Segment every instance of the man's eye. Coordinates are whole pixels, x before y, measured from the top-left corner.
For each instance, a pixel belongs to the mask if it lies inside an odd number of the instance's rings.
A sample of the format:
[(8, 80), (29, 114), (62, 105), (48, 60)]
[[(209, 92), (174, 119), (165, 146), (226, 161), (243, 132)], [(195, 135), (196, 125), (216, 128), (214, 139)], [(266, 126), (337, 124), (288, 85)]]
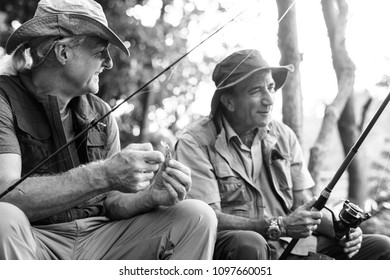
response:
[(271, 86), (269, 86), (268, 89), (269, 92), (275, 92), (275, 86), (273, 85)]
[(250, 94), (257, 94), (262, 92), (261, 88), (254, 88), (256, 89), (252, 89), (250, 92)]
[(99, 51), (95, 54), (98, 56), (103, 57), (105, 53), (105, 50), (100, 50), (102, 51)]
[(107, 57), (107, 49), (102, 49), (104, 50), (99, 50), (94, 53), (94, 57), (95, 56), (99, 58), (103, 58)]

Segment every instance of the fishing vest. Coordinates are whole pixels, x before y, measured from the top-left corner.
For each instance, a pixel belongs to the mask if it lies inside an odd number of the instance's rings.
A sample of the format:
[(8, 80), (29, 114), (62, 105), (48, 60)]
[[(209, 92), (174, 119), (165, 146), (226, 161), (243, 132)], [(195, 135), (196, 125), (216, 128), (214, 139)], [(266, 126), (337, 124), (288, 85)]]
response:
[[(32, 93), (28, 92), (19, 76), (0, 76), (0, 91), (8, 100), (12, 110), (15, 130), (20, 146), (22, 162), (22, 176), (26, 174), (60, 147), (67, 142), (63, 132), (61, 120), (58, 110), (53, 109), (52, 105), (58, 107), (56, 98), (50, 95), (47, 106), (37, 100)], [(67, 171), (82, 164), (105, 158), (108, 152), (106, 128), (107, 124), (104, 119), (101, 124), (90, 129), (74, 143), (73, 150), (72, 145), (38, 168), (32, 175), (49, 175)], [(91, 94), (74, 98), (71, 102), (73, 124), (75, 135), (81, 132), (93, 121), (108, 112), (109, 108), (102, 100)], [(104, 215), (103, 199), (105, 195), (99, 195), (78, 206), (35, 223), (36, 224), (59, 223), (87, 217)]]
[[(245, 170), (241, 164), (235, 164), (233, 158), (221, 143), (220, 134), (222, 123), (220, 116), (212, 119), (206, 118), (200, 120), (200, 125), (194, 125), (184, 131), (193, 137), (207, 156), (214, 169), (215, 176), (218, 181), (219, 190), (221, 198), (221, 207), (223, 212), (229, 214), (242, 216), (248, 218), (259, 218), (263, 217), (263, 210), (261, 198), (259, 191), (255, 188), (252, 181), (247, 175)], [(287, 214), (291, 212), (291, 208), (293, 203), (293, 190), (291, 176), (289, 167), (285, 160), (278, 160), (289, 153), (287, 140), (278, 136), (285, 126), (280, 123), (272, 120), (269, 126), (270, 132), (262, 142), (263, 163), (271, 188), (283, 209)]]

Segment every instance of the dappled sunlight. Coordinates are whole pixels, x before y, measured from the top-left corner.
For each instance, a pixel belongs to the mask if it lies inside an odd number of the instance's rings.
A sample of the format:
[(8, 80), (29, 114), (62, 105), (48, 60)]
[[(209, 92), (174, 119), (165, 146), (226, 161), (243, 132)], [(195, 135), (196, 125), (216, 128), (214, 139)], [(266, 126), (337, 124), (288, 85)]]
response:
[(131, 103), (126, 102), (122, 104), (121, 103), (125, 100), (121, 99), (118, 99), (120, 100), (111, 100), (113, 101), (109, 103), (113, 103), (115, 105), (113, 107), (118, 105), (121, 104), (113, 113), (114, 116), (117, 117), (118, 117), (125, 114), (130, 114), (134, 109), (134, 105)]
[(133, 7), (127, 10), (126, 13), (128, 16), (132, 16), (138, 20), (140, 20), (142, 25), (146, 26), (147, 27), (153, 27), (156, 23), (159, 18), (160, 18), (162, 5), (163, 5), (162, 0), (147, 0), (149, 1), (145, 1), (144, 5), (136, 5)]

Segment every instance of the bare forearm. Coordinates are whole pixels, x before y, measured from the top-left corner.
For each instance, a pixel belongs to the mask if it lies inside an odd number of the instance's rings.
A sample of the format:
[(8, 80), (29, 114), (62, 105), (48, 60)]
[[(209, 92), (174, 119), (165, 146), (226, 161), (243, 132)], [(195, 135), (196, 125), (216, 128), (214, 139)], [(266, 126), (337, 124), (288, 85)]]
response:
[(268, 222), (264, 219), (251, 219), (232, 215), (216, 211), (216, 213), (218, 221), (218, 229), (221, 230), (251, 230), (259, 233), (265, 236), (266, 231), (268, 227)]
[(32, 221), (38, 220), (60, 212), (70, 208), (98, 194), (108, 191), (108, 185), (104, 179), (102, 170), (99, 163), (93, 163), (86, 166), (79, 167), (68, 171), (64, 173), (52, 176), (44, 176), (30, 177), (21, 183), (12, 191), (5, 196), (2, 200), (13, 204), (19, 207), (28, 217)]
[(156, 208), (158, 206), (152, 201), (146, 190), (141, 192), (133, 193), (111, 192), (106, 199), (105, 202), (106, 211), (107, 211), (106, 215), (110, 218), (114, 220), (128, 218), (150, 211)]

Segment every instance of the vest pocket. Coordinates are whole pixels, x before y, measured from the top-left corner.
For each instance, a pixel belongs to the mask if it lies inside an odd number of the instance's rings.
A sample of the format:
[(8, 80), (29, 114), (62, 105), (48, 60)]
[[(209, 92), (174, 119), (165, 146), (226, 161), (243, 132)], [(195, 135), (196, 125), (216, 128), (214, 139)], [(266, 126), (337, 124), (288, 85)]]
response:
[(100, 131), (94, 128), (88, 131), (87, 148), (88, 157), (89, 161), (93, 161), (99, 159), (106, 158), (108, 152), (107, 149), (107, 134), (102, 131)]
[(221, 207), (223, 212), (229, 214), (236, 215), (234, 216), (249, 217), (250, 215), (250, 209), (249, 204), (252, 202), (246, 188), (244, 181), (235, 177), (229, 177), (227, 178), (219, 179), (219, 189), (221, 200)]
[[(24, 174), (35, 168), (38, 164), (49, 156), (49, 148), (48, 139), (35, 139), (30, 135), (22, 131), (19, 135), (19, 141), (21, 151), (22, 159), (22, 174)], [(47, 173), (50, 169), (48, 165), (51, 163), (47, 163), (47, 164), (40, 167), (35, 173), (42, 174)]]
[(247, 203), (249, 199), (249, 196), (246, 191), (245, 182), (242, 180), (235, 177), (229, 177), (227, 178), (219, 179), (219, 189), (221, 198), (221, 202), (222, 206), (225, 205), (229, 205)]

